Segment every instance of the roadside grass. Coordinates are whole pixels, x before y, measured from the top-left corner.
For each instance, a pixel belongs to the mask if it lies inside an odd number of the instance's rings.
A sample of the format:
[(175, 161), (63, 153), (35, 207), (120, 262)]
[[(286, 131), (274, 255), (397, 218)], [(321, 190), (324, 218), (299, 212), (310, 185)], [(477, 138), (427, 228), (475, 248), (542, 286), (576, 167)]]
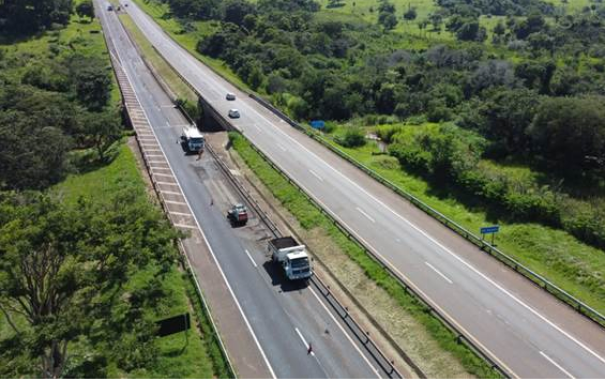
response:
[(457, 343), (456, 338), (443, 324), (433, 317), (419, 301), (408, 294), (398, 282), (392, 277), (375, 261), (368, 256), (361, 247), (351, 240), (341, 231), (309, 201), (301, 191), (291, 184), (253, 149), (248, 141), (236, 133), (231, 133), (230, 137), (234, 148), (250, 168), (281, 203), (294, 215), (305, 230), (320, 229), (327, 233), (338, 247), (363, 269), (366, 275), (393, 298), (398, 304), (402, 308), (420, 322), (442, 349), (452, 353), (469, 373), (481, 378), (495, 378), (499, 376), (489, 365), (464, 346)]
[[(379, 150), (375, 142), (369, 142), (363, 147), (352, 149), (341, 146), (329, 138), (323, 140), (336, 147), (427, 204), (472, 232), (478, 233), (480, 227), (495, 224), (501, 224), (501, 230), (496, 239), (497, 247), (534, 271), (544, 276), (560, 287), (602, 313), (605, 313), (605, 282), (602, 271), (605, 266), (605, 253), (581, 242), (567, 232), (534, 223), (506, 223), (493, 218), (485, 208), (480, 205), (467, 205), (454, 194), (446, 189), (429, 183), (405, 170), (395, 158), (385, 155), (375, 155)], [(510, 166), (505, 169), (519, 177), (531, 176), (527, 168)], [(595, 276), (599, 281), (595, 282)]]
[(245, 89), (250, 90), (248, 86), (234, 73), (224, 61), (216, 59), (200, 54), (196, 49), (197, 44), (200, 39), (211, 34), (220, 27), (219, 23), (215, 21), (190, 21), (183, 23), (171, 16), (169, 8), (167, 4), (158, 2), (154, 0), (147, 2), (140, 0), (132, 0), (159, 24), (167, 34), (189, 51), (193, 55), (205, 64), (209, 66), (222, 76), (239, 87)]
[(159, 75), (169, 86), (172, 91), (180, 98), (187, 99), (196, 103), (198, 98), (193, 91), (175, 72), (161, 55), (157, 52), (149, 41), (145, 37), (128, 14), (120, 14), (121, 21), (142, 52), (145, 60), (150, 63)]

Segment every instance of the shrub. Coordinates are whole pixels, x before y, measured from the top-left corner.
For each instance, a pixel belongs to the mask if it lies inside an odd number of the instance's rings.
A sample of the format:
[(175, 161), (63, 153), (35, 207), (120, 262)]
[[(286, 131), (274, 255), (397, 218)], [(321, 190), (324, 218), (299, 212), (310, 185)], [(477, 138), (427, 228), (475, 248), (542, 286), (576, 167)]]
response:
[(363, 146), (366, 143), (364, 131), (359, 128), (347, 128), (345, 132), (342, 136), (338, 136), (336, 139), (337, 143), (345, 147), (351, 148)]

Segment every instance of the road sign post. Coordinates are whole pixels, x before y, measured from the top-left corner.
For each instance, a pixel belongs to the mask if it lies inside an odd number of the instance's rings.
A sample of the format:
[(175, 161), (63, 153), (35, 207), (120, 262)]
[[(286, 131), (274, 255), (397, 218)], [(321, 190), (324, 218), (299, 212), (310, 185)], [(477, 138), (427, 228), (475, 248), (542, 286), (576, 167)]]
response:
[(482, 240), (485, 241), (485, 235), (487, 234), (491, 234), (491, 245), (496, 247), (495, 242), (495, 234), (498, 233), (500, 228), (498, 224), (493, 226), (483, 227), (480, 228), (480, 232), (482, 236)]

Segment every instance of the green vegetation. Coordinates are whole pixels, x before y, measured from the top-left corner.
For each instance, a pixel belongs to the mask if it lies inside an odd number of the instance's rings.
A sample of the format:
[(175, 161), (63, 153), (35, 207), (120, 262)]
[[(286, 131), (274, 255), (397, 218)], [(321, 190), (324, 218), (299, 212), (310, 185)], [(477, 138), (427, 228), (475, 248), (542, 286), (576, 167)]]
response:
[(365, 271), (366, 275), (398, 302), (400, 306), (406, 310), (420, 322), (444, 350), (449, 351), (455, 355), (463, 365), (467, 371), (481, 378), (491, 378), (499, 376), (487, 364), (464, 346), (457, 343), (454, 335), (428, 312), (423, 305), (405, 291), (396, 280), (392, 277), (360, 247), (350, 239), (341, 231), (306, 198), (304, 194), (291, 184), (253, 149), (248, 141), (236, 133), (230, 133), (230, 139), (235, 149), (238, 153), (264, 184), (270, 189), (273, 194), (297, 219), (303, 228), (308, 230), (319, 227), (328, 234), (343, 251)]
[[(478, 233), (480, 227), (500, 223), (502, 228), (496, 239), (499, 248), (598, 310), (605, 311), (603, 279), (600, 270), (605, 264), (605, 257), (601, 251), (585, 244), (564, 231), (535, 223), (526, 223), (494, 218), (495, 210), (484, 208), (481, 200), (467, 196), (452, 184), (446, 185), (432, 181), (430, 177), (401, 164), (395, 157), (384, 154), (379, 154), (380, 150), (375, 142), (369, 142), (362, 147), (348, 148), (340, 145), (331, 139), (324, 139), (328, 144), (332, 144), (359, 162), (363, 164), (469, 230)], [(503, 177), (530, 189), (534, 189), (534, 181), (541, 176), (523, 166), (511, 165), (498, 165), (490, 161), (481, 161), (479, 165), (485, 171), (497, 177)], [(388, 132), (393, 129), (397, 130), (399, 126), (387, 125), (378, 127), (381, 136), (388, 136)], [(437, 129), (439, 125), (429, 124), (428, 129)], [(534, 192), (540, 192), (541, 187), (537, 187)], [(340, 134), (339, 129), (335, 129), (335, 134)], [(531, 196), (533, 191), (526, 193)]]
[[(265, 1), (223, 0), (166, 0), (162, 18), (178, 25), (197, 25), (197, 51), (227, 64), (252, 90), (269, 95), (272, 102), (297, 120), (320, 119), (338, 121), (342, 126), (333, 135), (335, 141), (346, 147), (360, 147), (350, 152), (363, 161), (368, 149), (361, 138), (364, 134), (389, 130), (387, 156), (369, 158), (392, 166), (387, 179), (412, 178), (424, 184), (419, 192), (403, 187), (414, 194), (435, 201), (436, 209), (475, 231), (484, 223), (501, 223), (505, 229), (498, 242), (505, 251), (576, 296), (603, 311), (605, 280), (600, 269), (605, 243), (605, 117), (602, 112), (605, 101), (605, 71), (602, 63), (605, 41), (602, 34), (604, 5), (586, 0), (567, 2), (532, 0), (475, 1), (449, 0), (407, 2), (382, 0)], [(556, 235), (557, 244), (547, 244)]]
[[(40, 23), (2, 35), (0, 50), (0, 217), (0, 373), (6, 377), (129, 378), (209, 378), (230, 376), (206, 314), (202, 311), (190, 278), (179, 270), (176, 239), (182, 235), (171, 227), (159, 208), (150, 199), (132, 152), (123, 142), (118, 89), (111, 71), (99, 24), (91, 16), (88, 0), (82, 0), (76, 8), (80, 17), (72, 16), (70, 23), (52, 25), (52, 31), (44, 31), (57, 15), (38, 14)], [(156, 320), (191, 311), (198, 326), (188, 332), (161, 338), (155, 336)], [(4, 1), (0, 6), (0, 20), (8, 12), (27, 10), (32, 18), (47, 2)], [(55, 6), (71, 5), (70, 1), (54, 1)], [(12, 22), (2, 26), (12, 28)]]

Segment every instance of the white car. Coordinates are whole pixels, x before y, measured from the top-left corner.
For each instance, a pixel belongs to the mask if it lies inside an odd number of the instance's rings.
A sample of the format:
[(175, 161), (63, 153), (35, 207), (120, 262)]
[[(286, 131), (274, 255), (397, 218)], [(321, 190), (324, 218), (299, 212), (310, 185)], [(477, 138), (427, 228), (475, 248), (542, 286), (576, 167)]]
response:
[(231, 93), (227, 93), (226, 96), (226, 100), (230, 101), (234, 101), (236, 98), (235, 94)]
[(229, 117), (234, 119), (236, 118), (240, 118), (240, 113), (238, 109), (230, 109), (228, 113), (228, 115)]

